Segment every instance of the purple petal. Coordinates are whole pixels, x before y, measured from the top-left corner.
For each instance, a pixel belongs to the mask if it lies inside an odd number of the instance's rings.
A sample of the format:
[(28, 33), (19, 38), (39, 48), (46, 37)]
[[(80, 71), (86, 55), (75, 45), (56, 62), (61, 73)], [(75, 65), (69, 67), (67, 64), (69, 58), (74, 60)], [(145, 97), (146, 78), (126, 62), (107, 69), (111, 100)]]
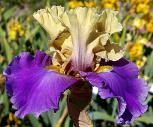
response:
[(57, 110), (60, 96), (65, 90), (77, 81), (77, 80), (71, 77), (66, 76), (50, 70), (46, 70), (45, 67), (46, 66), (51, 64), (51, 59), (49, 56), (44, 53), (39, 51), (40, 52), (37, 52), (35, 56), (34, 56), (27, 52), (22, 53), (18, 56), (14, 58), (5, 71), (4, 74), (6, 77), (6, 89), (8, 93), (11, 97), (11, 102), (13, 103), (13, 107), (17, 110), (15, 114), (22, 119), (25, 115), (29, 114), (33, 114), (38, 117), (42, 112), (45, 112), (51, 109)]
[(146, 112), (147, 108), (147, 106), (144, 102), (146, 98), (148, 93), (148, 89), (147, 84), (143, 79), (139, 79), (138, 76), (138, 69), (134, 63), (130, 62), (127, 61), (127, 64), (125, 64), (122, 66), (114, 66), (112, 71), (108, 72), (103, 72), (98, 74), (94, 73), (83, 73), (82, 75), (94, 86), (98, 87), (99, 89), (99, 94), (103, 99), (110, 98), (117, 98), (119, 105), (119, 112), (117, 118), (117, 123), (119, 124), (123, 124), (128, 123), (132, 121), (138, 117), (145, 112)]

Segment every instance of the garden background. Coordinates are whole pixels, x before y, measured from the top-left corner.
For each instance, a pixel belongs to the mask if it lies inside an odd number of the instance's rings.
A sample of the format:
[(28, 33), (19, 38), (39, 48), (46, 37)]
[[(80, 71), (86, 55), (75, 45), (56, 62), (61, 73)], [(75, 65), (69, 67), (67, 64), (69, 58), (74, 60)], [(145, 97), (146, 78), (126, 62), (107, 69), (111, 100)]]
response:
[[(122, 32), (113, 35), (113, 41), (119, 44), (125, 48), (126, 52), (125, 56), (132, 61), (136, 63), (140, 70), (140, 75), (138, 76), (145, 78), (149, 85), (150, 90), (149, 95), (146, 101), (149, 106), (148, 111), (142, 116), (135, 121), (130, 125), (124, 125), (127, 127), (148, 127), (153, 126), (153, 60), (153, 0), (79, 0), (81, 1), (73, 0), (9, 0), (0, 0), (0, 127), (72, 127), (73, 125), (68, 115), (66, 105), (66, 96), (63, 96), (60, 102), (60, 109), (56, 114), (52, 111), (42, 114), (37, 120), (33, 115), (26, 116), (23, 120), (19, 119), (14, 116), (14, 111), (11, 106), (10, 102), (5, 90), (4, 78), (2, 74), (4, 69), (14, 56), (24, 51), (28, 51), (32, 53), (38, 50), (48, 51), (48, 36), (44, 30), (37, 22), (32, 16), (33, 12), (39, 9), (51, 6), (52, 5), (61, 5), (67, 8), (75, 8), (80, 6), (93, 7), (97, 7), (101, 9), (108, 8), (119, 11), (118, 17), (121, 22), (123, 26)], [(93, 121), (95, 127), (111, 127), (118, 126), (114, 123), (117, 109), (117, 101), (113, 99), (105, 100), (101, 100), (96, 91), (93, 91), (93, 100), (89, 108), (89, 112), (90, 116)]]

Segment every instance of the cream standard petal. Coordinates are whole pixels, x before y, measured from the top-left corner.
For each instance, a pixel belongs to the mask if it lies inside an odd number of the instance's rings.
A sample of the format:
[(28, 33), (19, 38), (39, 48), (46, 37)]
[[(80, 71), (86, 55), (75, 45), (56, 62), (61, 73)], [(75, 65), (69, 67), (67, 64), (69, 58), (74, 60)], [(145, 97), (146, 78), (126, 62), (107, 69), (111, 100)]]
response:
[(122, 30), (122, 26), (118, 21), (117, 16), (116, 18), (117, 12), (110, 10), (104, 10), (100, 15), (100, 17), (96, 25), (95, 32), (94, 30), (90, 36), (91, 39), (94, 35), (98, 34), (99, 36), (93, 41), (88, 45), (88, 52), (92, 51), (98, 58), (100, 57), (109, 60), (116, 61), (122, 57), (123, 57), (124, 53), (124, 51), (118, 44), (110, 43), (110, 41), (109, 39), (113, 33), (118, 32)]
[(109, 40), (105, 46), (100, 46), (100, 45), (97, 47), (93, 49), (95, 56), (97, 56), (98, 60), (99, 58), (99, 57), (107, 60), (116, 61), (123, 57), (124, 55), (124, 51), (125, 53), (124, 49), (122, 49), (118, 44), (110, 43)]
[(59, 20), (59, 19), (64, 12), (64, 8), (60, 6), (52, 6), (54, 7), (39, 10), (33, 14), (33, 16), (42, 26), (48, 33), (50, 35), (51, 41), (52, 43), (57, 37), (57, 36), (65, 30), (65, 29), (64, 25), (63, 27), (60, 21)]
[(118, 21), (117, 16), (116, 18), (117, 13), (116, 11), (110, 10), (104, 10), (101, 15), (100, 18), (99, 22), (97, 24), (97, 30), (100, 32), (104, 32), (112, 34), (116, 32), (118, 32), (122, 30), (122, 26)]
[(111, 44), (109, 40), (105, 46), (106, 53), (107, 55), (107, 59), (109, 60), (116, 61), (123, 57), (124, 55), (124, 49), (119, 46), (119, 44), (112, 43)]
[(90, 65), (91, 65), (93, 58), (93, 56), (91, 56), (87, 57), (87, 49), (88, 41), (87, 43), (90, 34), (93, 30), (95, 25), (99, 18), (99, 16), (97, 13), (97, 9), (93, 8), (83, 8), (79, 7), (81, 8), (71, 9), (70, 11), (66, 11), (62, 18), (62, 20), (65, 26), (68, 27), (69, 30), (71, 34), (72, 38), (73, 49), (71, 59), (72, 57), (72, 62), (75, 69), (79, 70), (83, 70), (89, 66)]
[(93, 64), (96, 63), (95, 58), (104, 58), (108, 60), (112, 60), (115, 61), (123, 57), (123, 50), (118, 46), (120, 45), (116, 44), (110, 43), (110, 38), (113, 33), (118, 32), (122, 30), (122, 26), (118, 21), (116, 16), (117, 12), (110, 10), (105, 10), (101, 12), (96, 8), (83, 8), (81, 7), (69, 10), (64, 10), (64, 8), (58, 6), (54, 6), (50, 9), (43, 9), (35, 13), (34, 16), (40, 23), (48, 32), (51, 38), (51, 47), (54, 47), (56, 53), (54, 54), (56, 63), (58, 63), (66, 65), (65, 63), (71, 63), (72, 67), (71, 69), (76, 70), (83, 71), (87, 69), (88, 67), (92, 67)]
[(53, 60), (52, 60), (54, 65), (60, 65), (64, 67), (67, 67), (65, 66), (69, 63), (72, 52), (73, 47), (72, 42), (71, 36), (70, 36), (66, 39), (65, 40), (61, 47), (61, 50), (56, 50), (56, 51), (53, 56)]

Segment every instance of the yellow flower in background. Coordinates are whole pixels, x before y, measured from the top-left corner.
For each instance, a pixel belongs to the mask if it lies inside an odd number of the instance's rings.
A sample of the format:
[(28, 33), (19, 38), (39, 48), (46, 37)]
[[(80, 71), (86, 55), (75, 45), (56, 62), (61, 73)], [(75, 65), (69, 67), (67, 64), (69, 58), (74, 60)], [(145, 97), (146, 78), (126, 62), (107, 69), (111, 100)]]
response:
[(136, 65), (139, 67), (137, 68), (142, 68), (144, 66), (147, 59), (145, 56), (140, 60), (136, 60)]
[(128, 49), (131, 61), (135, 61), (142, 58), (143, 54), (143, 44), (137, 42), (132, 44), (130, 45), (132, 46), (128, 47)]
[(134, 4), (140, 3), (145, 4), (149, 3), (149, 0), (132, 0), (132, 3), (136, 3)]
[(19, 19), (14, 19), (10, 20), (7, 26), (7, 30), (8, 34), (10, 40), (16, 40), (18, 36), (22, 37), (25, 36), (25, 31), (22, 24), (17, 20)]
[(21, 124), (21, 120), (19, 120), (11, 111), (9, 114), (9, 122), (15, 122), (15, 125), (17, 125)]
[(86, 7), (95, 7), (96, 5), (97, 4), (93, 1), (88, 1), (90, 2), (85, 1), (84, 3)]
[(79, 7), (83, 7), (84, 5), (85, 4), (81, 1), (73, 0), (68, 2), (68, 7), (72, 9), (75, 8)]
[[(153, 21), (153, 13), (151, 12), (147, 14), (144, 16), (145, 21), (148, 22)], [(153, 7), (153, 4), (152, 5)]]
[(13, 31), (13, 30), (9, 32), (9, 36), (10, 40), (16, 40), (16, 35), (17, 37), (16, 31)]
[(73, 0), (69, 2), (68, 3), (68, 7), (72, 9), (74, 8), (81, 7), (95, 7), (96, 5), (97, 4), (93, 1), (87, 1), (83, 2), (81, 1)]
[(146, 24), (146, 27), (147, 31), (153, 33), (153, 20), (151, 21)]
[(13, 113), (11, 111), (9, 114), (9, 121), (13, 121), (14, 117)]
[(131, 1), (132, 5), (131, 11), (133, 12), (134, 10), (136, 13), (140, 13), (147, 14), (149, 12), (150, 6), (149, 0), (133, 0)]
[(119, 10), (120, 5), (119, 4), (119, 0), (101, 0), (101, 3), (102, 7), (115, 10)]
[[(146, 22), (145, 26), (147, 31), (153, 33), (153, 13), (151, 12), (149, 13), (148, 14), (144, 16), (144, 18)], [(153, 3), (152, 6), (153, 8)]]
[(138, 67), (139, 68), (140, 68), (144, 66), (144, 61), (140, 60), (138, 60), (137, 59), (136, 64)]
[(105, 8), (111, 9), (115, 9), (113, 4), (107, 3), (106, 3), (102, 6)]
[(27, 15), (26, 22), (29, 23), (31, 19), (29, 15), (28, 17)]
[(0, 63), (2, 63), (5, 59), (5, 57), (1, 55), (0, 56)]
[(149, 12), (149, 8), (150, 8), (149, 4), (138, 4), (136, 8), (136, 12), (139, 13), (147, 14)]
[(143, 44), (143, 45), (147, 44), (148, 41), (147, 38), (141, 37), (142, 38), (137, 38), (139, 39), (135, 42), (138, 43)]
[(135, 18), (133, 21), (132, 25), (138, 29), (142, 29), (145, 25), (146, 21), (143, 19), (139, 18)]
[(5, 81), (5, 77), (1, 74), (0, 75), (0, 85), (3, 85)]
[(144, 81), (148, 81), (150, 79), (149, 76), (145, 75), (142, 77), (146, 80)]

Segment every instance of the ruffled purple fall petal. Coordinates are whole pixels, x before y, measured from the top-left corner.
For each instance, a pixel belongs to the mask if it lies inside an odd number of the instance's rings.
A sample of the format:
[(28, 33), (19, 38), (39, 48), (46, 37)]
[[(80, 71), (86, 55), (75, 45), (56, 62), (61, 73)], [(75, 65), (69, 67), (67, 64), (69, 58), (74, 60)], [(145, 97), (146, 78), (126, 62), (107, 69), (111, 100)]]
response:
[(83, 76), (94, 86), (95, 86), (99, 88), (99, 94), (103, 99), (110, 98), (117, 98), (119, 105), (119, 112), (117, 118), (117, 123), (120, 124), (124, 124), (129, 123), (138, 117), (145, 112), (146, 112), (147, 108), (147, 105), (145, 104), (145, 100), (147, 96), (148, 92), (148, 89), (147, 84), (143, 79), (139, 79), (138, 76), (138, 69), (134, 63), (130, 62), (125, 59), (122, 59), (120, 62), (123, 60), (124, 62), (123, 66), (119, 66), (117, 62), (115, 64), (110, 72), (106, 72), (98, 73), (98, 74), (90, 72), (88, 73), (82, 73), (82, 77)]
[(31, 55), (30, 53), (26, 52), (21, 53), (19, 56), (15, 57), (11, 63), (8, 66), (4, 73), (4, 74), (6, 78), (6, 88), (7, 92), (11, 97), (11, 102), (13, 103), (13, 107), (17, 110), (15, 114), (17, 116), (21, 118), (28, 114), (33, 114), (37, 117), (43, 112), (45, 112), (51, 109), (57, 110), (60, 96), (66, 89), (77, 81), (75, 78), (70, 77), (60, 74), (57, 73), (57, 72), (45, 69), (45, 66), (47, 66), (51, 64), (51, 60), (50, 56), (49, 56), (44, 53), (40, 51), (38, 51), (35, 56)]

